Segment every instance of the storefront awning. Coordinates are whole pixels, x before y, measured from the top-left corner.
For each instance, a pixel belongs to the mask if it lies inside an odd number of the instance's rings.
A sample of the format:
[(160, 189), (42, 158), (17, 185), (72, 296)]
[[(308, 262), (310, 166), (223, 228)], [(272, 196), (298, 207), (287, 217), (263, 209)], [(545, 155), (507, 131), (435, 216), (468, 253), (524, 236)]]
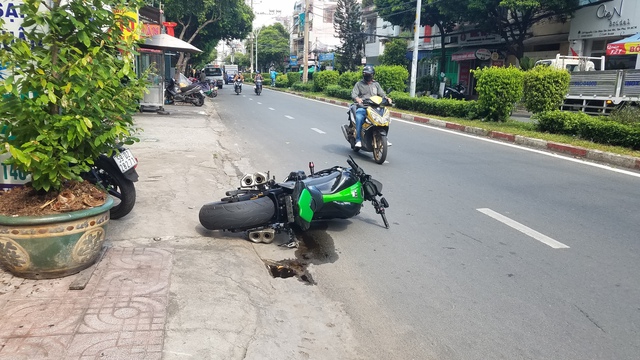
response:
[(640, 33), (634, 35), (624, 39), (616, 41), (607, 45), (606, 51), (606, 55), (621, 55), (640, 54)]
[(454, 61), (461, 61), (472, 60), (476, 59), (476, 51), (474, 50), (465, 50), (467, 51), (462, 51), (454, 53), (451, 56), (451, 60)]

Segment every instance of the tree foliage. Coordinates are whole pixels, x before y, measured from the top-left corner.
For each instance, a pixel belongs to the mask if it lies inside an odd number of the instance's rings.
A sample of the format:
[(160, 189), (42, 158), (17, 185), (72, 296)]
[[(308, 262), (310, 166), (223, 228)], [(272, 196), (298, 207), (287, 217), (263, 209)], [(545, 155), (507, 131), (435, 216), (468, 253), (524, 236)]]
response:
[[(445, 1), (422, 0), (420, 23), (423, 26), (431, 26), (439, 29), (441, 45), (445, 43), (445, 38), (453, 29), (459, 17), (459, 14), (443, 11), (439, 4), (447, 2)], [(378, 10), (378, 15), (386, 21), (407, 28), (413, 28), (416, 16), (415, 11), (417, 7), (417, 1), (395, 0), (373, 0)], [(440, 63), (440, 69), (445, 69), (446, 51), (445, 45), (441, 46)], [(456, 4), (456, 1), (448, 1), (450, 4)]]
[(336, 10), (334, 16), (334, 28), (338, 37), (341, 41), (341, 45), (336, 49), (337, 63), (340, 70), (347, 71), (354, 70), (360, 65), (364, 46), (362, 14), (358, 0), (338, 0)]
[(272, 64), (278, 69), (282, 68), (283, 61), (289, 54), (289, 33), (280, 22), (263, 28), (259, 32), (257, 39), (258, 51), (258, 63), (257, 68), (268, 69)]
[(439, 9), (453, 18), (457, 18), (461, 23), (466, 22), (486, 32), (500, 35), (506, 41), (508, 53), (522, 59), (524, 52), (524, 40), (531, 36), (530, 30), (533, 25), (552, 18), (565, 19), (577, 8), (578, 0), (460, 0), (456, 1), (438, 1)]
[(100, 154), (109, 153), (117, 142), (133, 143), (135, 130), (132, 117), (146, 88), (146, 73), (139, 78), (134, 72), (133, 52), (138, 41), (125, 34), (125, 25), (132, 19), (120, 10), (136, 8), (142, 5), (142, 1), (122, 0), (93, 0), (90, 7), (85, 0), (55, 0), (49, 3), (47, 11), (42, 11), (40, 1), (28, 0), (18, 7), (23, 20), (24, 38), (5, 31), (0, 34), (0, 63), (6, 67), (6, 78), (0, 80), (0, 93), (4, 94), (0, 107), (5, 134), (12, 134), (2, 139), (2, 152), (9, 152), (12, 156), (6, 163), (21, 171), (32, 175), (32, 186), (38, 190), (58, 190), (66, 180), (81, 180), (80, 173), (87, 171)]
[(383, 54), (380, 58), (380, 63), (383, 65), (398, 65), (402, 66), (407, 67), (408, 63), (407, 54), (407, 41), (403, 39), (396, 38), (386, 43)]
[[(205, 54), (216, 46), (220, 39), (240, 39), (246, 37), (251, 30), (254, 15), (252, 9), (242, 0), (166, 0), (164, 7), (165, 14), (167, 21), (177, 21), (176, 33), (177, 37), (201, 49)], [(177, 66), (179, 71), (183, 71), (191, 55), (186, 57), (181, 53)], [(215, 59), (206, 59), (205, 62), (209, 62)], [(198, 58), (207, 55), (199, 54)], [(198, 63), (203, 61), (199, 58)]]

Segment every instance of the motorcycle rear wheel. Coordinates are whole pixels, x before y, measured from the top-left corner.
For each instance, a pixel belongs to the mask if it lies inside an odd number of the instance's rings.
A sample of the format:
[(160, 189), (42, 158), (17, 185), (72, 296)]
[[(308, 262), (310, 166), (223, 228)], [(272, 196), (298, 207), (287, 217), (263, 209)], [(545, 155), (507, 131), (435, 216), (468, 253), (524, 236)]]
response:
[(136, 201), (136, 192), (134, 183), (126, 178), (121, 172), (105, 159), (100, 158), (95, 162), (94, 167), (100, 179), (89, 179), (92, 183), (96, 183), (104, 188), (114, 199), (114, 205), (110, 210), (110, 215), (111, 219), (118, 219), (123, 217), (130, 213), (134, 206)]
[(373, 135), (373, 154), (375, 162), (379, 164), (383, 164), (386, 160), (388, 148), (386, 136), (381, 134), (378, 130)]
[(275, 206), (272, 200), (268, 197), (261, 197), (254, 200), (250, 200), (235, 202), (214, 202), (203, 205), (199, 213), (199, 220), (203, 227), (210, 230), (244, 230), (253, 228), (262, 225), (268, 224), (275, 213)]

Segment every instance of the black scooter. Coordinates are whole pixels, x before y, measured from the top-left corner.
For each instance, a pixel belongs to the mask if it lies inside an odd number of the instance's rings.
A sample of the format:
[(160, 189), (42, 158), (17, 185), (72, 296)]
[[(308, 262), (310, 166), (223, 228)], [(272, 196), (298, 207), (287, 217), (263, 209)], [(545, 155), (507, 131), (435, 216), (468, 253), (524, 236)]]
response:
[(257, 95), (260, 95), (262, 91), (263, 84), (262, 83), (263, 81), (259, 79), (255, 81), (255, 85), (254, 90)]
[(464, 93), (466, 89), (462, 84), (457, 84), (457, 85), (453, 87), (447, 86), (444, 91), (443, 96), (445, 98), (464, 100), (466, 97)]
[(192, 84), (185, 87), (178, 87), (174, 79), (172, 77), (167, 83), (165, 90), (165, 104), (172, 104), (180, 102), (186, 103), (190, 103), (194, 105), (199, 107), (204, 105), (205, 98), (205, 94), (200, 86), (196, 84)]

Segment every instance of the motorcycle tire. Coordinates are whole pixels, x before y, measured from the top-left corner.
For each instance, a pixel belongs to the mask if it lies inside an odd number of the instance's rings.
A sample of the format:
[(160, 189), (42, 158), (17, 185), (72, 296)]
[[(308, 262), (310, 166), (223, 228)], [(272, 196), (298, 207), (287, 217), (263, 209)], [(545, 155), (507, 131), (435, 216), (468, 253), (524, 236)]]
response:
[(198, 107), (199, 107), (203, 106), (205, 101), (205, 97), (201, 94), (198, 93), (194, 95), (193, 104), (194, 105)]
[(383, 164), (386, 160), (388, 148), (387, 141), (387, 136), (383, 135), (377, 130), (373, 135), (373, 140), (372, 138), (373, 146), (372, 144), (373, 150), (373, 154), (375, 162), (379, 164)]
[(268, 197), (261, 197), (254, 200), (250, 200), (235, 202), (214, 202), (203, 205), (199, 213), (199, 220), (202, 226), (210, 230), (242, 230), (254, 228), (258, 226), (268, 224), (275, 213), (275, 206), (273, 201)]
[(110, 210), (110, 219), (118, 219), (123, 217), (130, 213), (134, 206), (136, 201), (136, 192), (134, 183), (126, 178), (121, 172), (105, 159), (98, 159), (94, 165), (95, 170), (97, 171), (102, 181), (99, 185), (105, 188), (110, 195), (114, 198), (114, 205)]

